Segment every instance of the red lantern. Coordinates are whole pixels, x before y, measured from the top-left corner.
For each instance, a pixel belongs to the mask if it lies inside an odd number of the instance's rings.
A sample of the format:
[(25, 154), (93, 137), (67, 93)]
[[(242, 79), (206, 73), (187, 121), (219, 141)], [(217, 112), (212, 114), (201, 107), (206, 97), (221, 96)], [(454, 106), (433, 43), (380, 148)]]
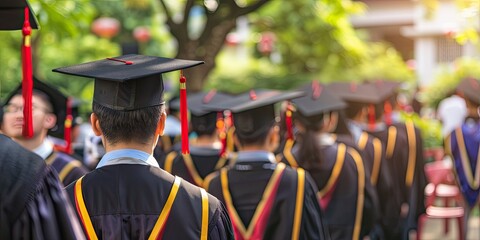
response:
[(133, 32), (133, 35), (135, 39), (139, 42), (143, 43), (149, 41), (151, 36), (149, 29), (146, 27), (136, 27)]
[(102, 17), (95, 20), (92, 25), (92, 32), (101, 37), (110, 39), (111, 38), (118, 34), (118, 33), (120, 29), (120, 22), (117, 20), (113, 18), (106, 17)]
[(261, 37), (260, 41), (258, 43), (257, 47), (260, 53), (267, 55), (271, 53), (273, 51), (276, 38), (275, 34), (271, 32), (266, 32), (262, 34)]

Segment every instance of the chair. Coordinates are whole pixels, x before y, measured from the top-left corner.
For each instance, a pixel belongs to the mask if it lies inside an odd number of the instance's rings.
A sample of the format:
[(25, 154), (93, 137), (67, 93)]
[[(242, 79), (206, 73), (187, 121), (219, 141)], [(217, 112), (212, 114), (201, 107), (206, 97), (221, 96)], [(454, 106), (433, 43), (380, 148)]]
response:
[[(425, 189), (426, 201), (425, 199), (426, 212), (420, 216), (418, 220), (417, 239), (421, 239), (421, 235), (423, 227), (427, 219), (445, 219), (445, 226), (444, 233), (448, 233), (449, 219), (456, 219), (458, 223), (459, 233), (459, 239), (464, 239), (463, 232), (464, 234), (464, 207), (449, 207), (451, 201), (455, 202), (460, 199), (460, 192), (457, 186), (453, 185), (454, 179), (452, 171), (452, 164), (445, 161), (434, 161), (436, 162), (427, 163), (424, 168), (426, 176), (429, 182)], [(436, 199), (442, 199), (444, 203), (444, 206), (435, 206), (434, 204)]]

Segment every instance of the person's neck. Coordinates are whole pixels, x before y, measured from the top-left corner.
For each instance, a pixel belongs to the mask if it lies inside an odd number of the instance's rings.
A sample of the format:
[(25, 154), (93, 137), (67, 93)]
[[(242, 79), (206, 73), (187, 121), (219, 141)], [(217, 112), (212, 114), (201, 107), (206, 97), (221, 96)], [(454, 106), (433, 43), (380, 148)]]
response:
[(153, 154), (154, 145), (153, 144), (147, 144), (129, 143), (121, 142), (113, 144), (107, 143), (109, 142), (104, 142), (105, 144), (105, 149), (106, 153), (116, 150), (127, 149), (133, 149), (145, 152), (149, 154)]
[(23, 137), (24, 136), (18, 138), (14, 138), (15, 141), (23, 147), (31, 151), (39, 147), (44, 141), (46, 137), (46, 136), (39, 135), (35, 135), (31, 138), (27, 138)]
[(356, 123), (364, 123), (364, 118), (361, 114), (357, 114), (356, 116), (350, 119), (352, 121)]
[(219, 142), (216, 136), (199, 136), (192, 144), (192, 146), (201, 147), (214, 147), (219, 145)]
[(267, 151), (271, 152), (270, 151), (267, 147), (263, 146), (255, 145), (247, 145), (249, 146), (245, 146), (239, 147), (240, 152), (241, 151)]

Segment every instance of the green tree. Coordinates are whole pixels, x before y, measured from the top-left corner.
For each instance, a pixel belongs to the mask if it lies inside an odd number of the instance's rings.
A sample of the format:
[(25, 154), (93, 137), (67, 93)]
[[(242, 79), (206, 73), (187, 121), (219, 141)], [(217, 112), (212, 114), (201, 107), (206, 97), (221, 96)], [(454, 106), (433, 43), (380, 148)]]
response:
[[(96, 12), (89, 0), (64, 1), (44, 0), (31, 0), (30, 2), (34, 11), (38, 18), (40, 25), (40, 29), (32, 32), (32, 55), (34, 71), (35, 76), (57, 86), (63, 91), (68, 94), (77, 96), (81, 92), (81, 88), (85, 85), (85, 80), (77, 81), (70, 81), (74, 78), (50, 72), (53, 68), (62, 66), (75, 64), (80, 62), (87, 61), (118, 54), (118, 46), (104, 39), (99, 39), (90, 33), (90, 26)], [(22, 75), (21, 70), (21, 57), (20, 53), (21, 31), (12, 31), (10, 32), (0, 32), (0, 52), (0, 61), (7, 64), (1, 64), (0, 71), (2, 78), (0, 82), (0, 98), (5, 97), (7, 93), (19, 84)]]
[(351, 1), (311, 0), (299, 0), (295, 1), (275, 1), (254, 15), (254, 22), (259, 31), (273, 31), (277, 38), (277, 48), (281, 55), (281, 63), (291, 74), (302, 73), (318, 73), (322, 72), (327, 75), (329, 70), (334, 72), (339, 68), (349, 68), (359, 63), (366, 54), (366, 44), (360, 39), (348, 20), (348, 15), (361, 12), (363, 8), (363, 4)]
[[(180, 7), (176, 4), (172, 4), (172, 1), (159, 0), (165, 17), (165, 22), (168, 27), (171, 34), (178, 44), (178, 50), (175, 57), (185, 59), (193, 59), (204, 60), (205, 64), (199, 67), (193, 68), (187, 72), (187, 88), (191, 91), (198, 91), (202, 89), (203, 85), (206, 81), (209, 73), (215, 68), (216, 64), (215, 59), (222, 48), (226, 37), (236, 26), (236, 20), (240, 17), (251, 13), (257, 10), (268, 2), (268, 0), (225, 0), (219, 1), (207, 0), (203, 1), (193, 0), (186, 0), (184, 5)], [(191, 30), (190, 25), (191, 12), (193, 8), (201, 9), (204, 21), (201, 32), (194, 35)]]

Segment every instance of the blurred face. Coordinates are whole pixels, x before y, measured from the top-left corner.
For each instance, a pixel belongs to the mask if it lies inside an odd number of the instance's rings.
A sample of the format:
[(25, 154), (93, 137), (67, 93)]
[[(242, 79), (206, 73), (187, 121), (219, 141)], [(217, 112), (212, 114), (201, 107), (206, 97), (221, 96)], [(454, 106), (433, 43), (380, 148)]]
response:
[[(4, 114), (2, 128), (4, 134), (13, 138), (18, 138), (22, 137), (23, 115), (23, 109), (24, 103), (23, 99), (21, 95), (15, 95), (4, 108)], [(39, 96), (33, 95), (32, 100), (32, 106), (33, 104), (32, 112), (33, 134), (35, 136), (42, 134), (46, 134), (50, 128), (54, 127), (56, 123), (56, 116), (51, 112), (53, 112), (51, 108), (48, 104), (43, 101)]]

